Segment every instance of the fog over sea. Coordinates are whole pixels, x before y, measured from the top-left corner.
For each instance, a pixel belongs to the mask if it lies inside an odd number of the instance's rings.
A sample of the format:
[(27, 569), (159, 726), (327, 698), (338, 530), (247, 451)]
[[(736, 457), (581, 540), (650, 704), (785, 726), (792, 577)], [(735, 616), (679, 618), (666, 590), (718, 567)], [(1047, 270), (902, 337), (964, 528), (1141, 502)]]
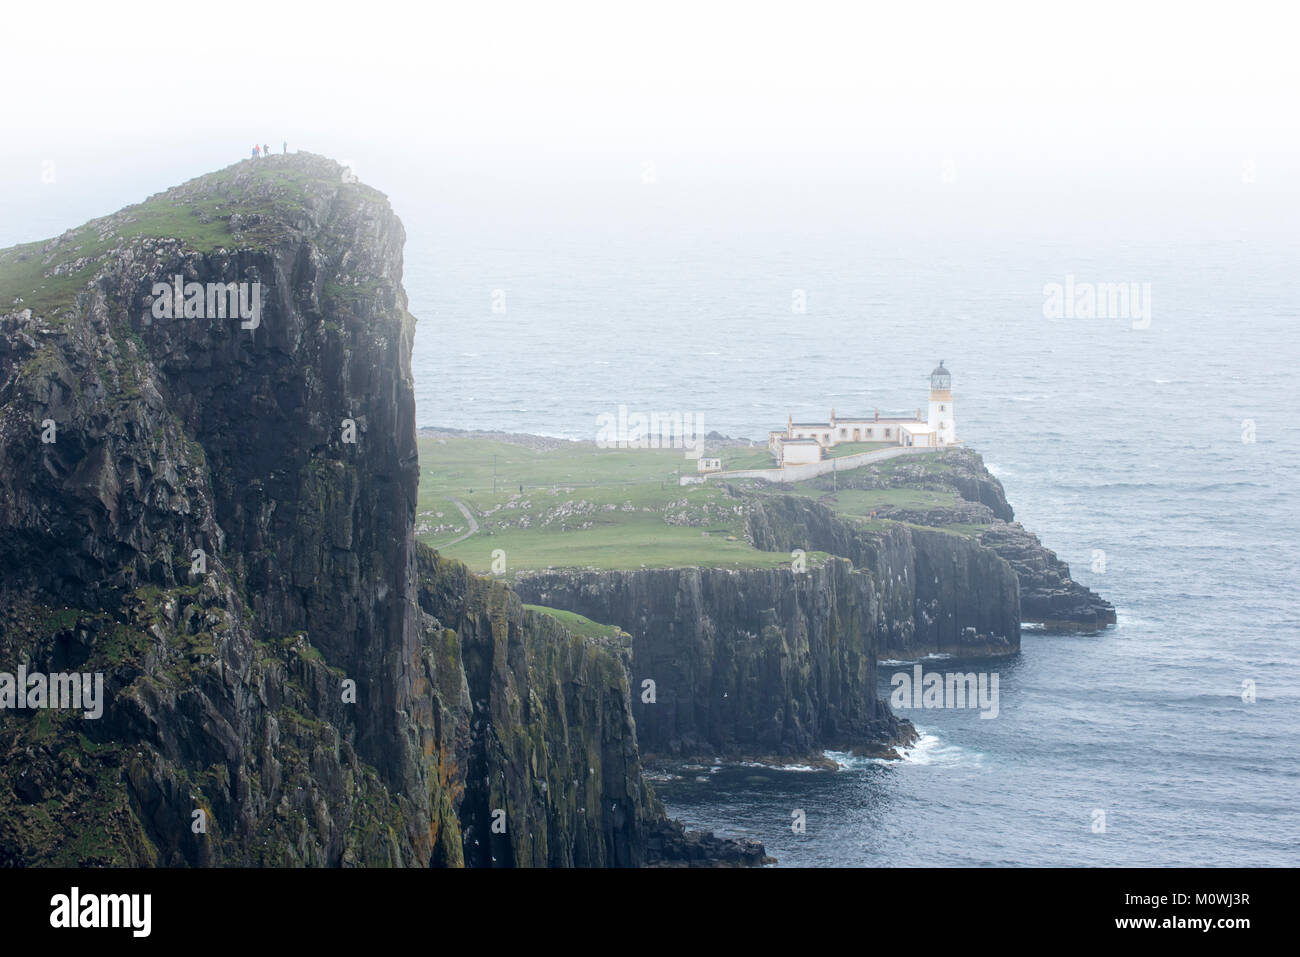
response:
[[(597, 415), (618, 410), (697, 413), (707, 429), (758, 440), (787, 420), (923, 406), (929, 370), (942, 358), (952, 373), (958, 434), (1002, 481), (1018, 518), (1118, 609), (1119, 626), (1099, 635), (1057, 636), (1026, 631), (1020, 656), (991, 666), (1001, 675), (998, 718), (971, 711), (906, 711), (924, 737), (903, 763), (850, 760), (840, 772), (708, 765), (655, 785), (671, 811), (691, 826), (761, 839), (782, 865), (1296, 865), (1300, 843), (1300, 661), (1295, 590), (1300, 519), (1291, 497), (1300, 477), (1299, 241), (1292, 218), (1233, 214), (1233, 193), (1195, 200), (1212, 221), (1176, 214), (1192, 192), (1162, 194), (1162, 206), (1113, 194), (1076, 202), (1067, 214), (1033, 191), (978, 194), (964, 165), (948, 188), (933, 169), (922, 187), (843, 190), (734, 181), (720, 189), (681, 190), (666, 167), (648, 184), (633, 165), (626, 182), (496, 195), (493, 170), (443, 177), (362, 154), (359, 174), (389, 194), (408, 231), (404, 283), (419, 324), (413, 360), (419, 425), (595, 438)], [(57, 188), (21, 187), (14, 172), (0, 208), (0, 245), (48, 237), (224, 163), (203, 159), (177, 169), (61, 167)], [(1043, 286), (1074, 281), (1150, 283), (1152, 316), (1146, 329), (1124, 319), (1045, 319)], [(792, 810), (806, 811), (807, 833), (791, 833)], [(1245, 680), (1255, 681), (1257, 701), (1242, 702)], [(1094, 811), (1106, 812), (1106, 832), (1093, 833)], [(796, 289), (806, 296), (806, 313), (791, 311)], [(1091, 570), (1095, 549), (1105, 553), (1105, 572)], [(881, 667), (882, 694), (895, 667)]]

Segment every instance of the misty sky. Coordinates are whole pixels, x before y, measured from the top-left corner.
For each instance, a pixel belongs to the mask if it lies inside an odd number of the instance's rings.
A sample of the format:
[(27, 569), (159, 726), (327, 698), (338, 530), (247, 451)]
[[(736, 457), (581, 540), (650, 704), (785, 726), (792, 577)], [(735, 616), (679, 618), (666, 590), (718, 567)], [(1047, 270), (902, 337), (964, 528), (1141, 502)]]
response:
[[(970, 232), (1029, 229), (1048, 233), (1102, 225), (1150, 234), (1153, 222), (1198, 234), (1293, 231), (1300, 209), (1299, 60), (1292, 30), (1274, 5), (990, 4), (359, 3), (312, 5), (233, 2), (193, 7), (172, 3), (10, 5), (6, 10), (5, 148), (0, 159), (0, 243), (41, 238), (248, 155), (254, 140), (350, 159), (363, 179), (389, 193), (404, 219), (431, 205), (447, 216), (598, 222), (618, 216), (620, 192), (637, 190), (651, 172), (669, 219), (697, 211), (794, 222), (809, 209)], [(55, 163), (57, 182), (41, 183), (44, 162)]]

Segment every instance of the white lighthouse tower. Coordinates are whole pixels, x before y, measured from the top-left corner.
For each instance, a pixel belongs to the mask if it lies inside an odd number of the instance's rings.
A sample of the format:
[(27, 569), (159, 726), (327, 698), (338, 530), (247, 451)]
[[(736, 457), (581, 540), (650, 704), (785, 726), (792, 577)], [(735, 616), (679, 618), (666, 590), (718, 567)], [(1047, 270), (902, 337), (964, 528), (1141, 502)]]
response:
[(942, 359), (939, 364), (931, 373), (931, 387), (929, 395), (928, 425), (936, 431), (938, 446), (943, 447), (956, 443), (950, 372), (944, 366)]

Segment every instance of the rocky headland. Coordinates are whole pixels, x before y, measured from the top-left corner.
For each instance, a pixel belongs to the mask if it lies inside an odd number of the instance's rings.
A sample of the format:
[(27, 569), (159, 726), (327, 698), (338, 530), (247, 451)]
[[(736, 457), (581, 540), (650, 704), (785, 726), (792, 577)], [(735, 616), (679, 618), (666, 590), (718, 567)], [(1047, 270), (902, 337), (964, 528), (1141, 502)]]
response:
[[(696, 833), (669, 819), (642, 771), (642, 755), (822, 762), (825, 748), (889, 758), (916, 733), (877, 696), (877, 661), (939, 653), (962, 657), (1016, 654), (1024, 621), (1060, 628), (1099, 628), (1115, 620), (1112, 606), (1070, 579), (1068, 568), (1015, 521), (1000, 484), (968, 450), (843, 473), (816, 494), (735, 484), (696, 510), (668, 491), (664, 526), (706, 540), (721, 520), (738, 522), (724, 553), (767, 554), (755, 567), (537, 568), (506, 581), (476, 572), (415, 540), (419, 474), (410, 356), (416, 325), (401, 284), (404, 229), (385, 198), (327, 159), (302, 153), (241, 162), (47, 241), (0, 251), (0, 672), (102, 674), (103, 713), (8, 704), (0, 687), (0, 865), (141, 866), (752, 866), (766, 862), (762, 844)], [(257, 286), (258, 313), (213, 312), (186, 284), (202, 290)], [(929, 491), (930, 498), (896, 496), (863, 517), (836, 498), (855, 489)], [(607, 633), (579, 630), (545, 609), (568, 611), (613, 628)], [(509, 437), (539, 452), (557, 441)], [(574, 520), (557, 498), (556, 521)]]

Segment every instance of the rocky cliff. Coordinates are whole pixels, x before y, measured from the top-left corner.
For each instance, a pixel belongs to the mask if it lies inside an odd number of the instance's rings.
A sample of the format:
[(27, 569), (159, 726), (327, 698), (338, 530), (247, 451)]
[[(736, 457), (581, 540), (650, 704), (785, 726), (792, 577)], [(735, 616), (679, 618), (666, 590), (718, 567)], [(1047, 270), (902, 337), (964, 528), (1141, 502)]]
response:
[(877, 660), (888, 657), (918, 657), (935, 652), (964, 657), (1013, 654), (1020, 645), (1019, 585), (1014, 569), (993, 551), (966, 537), (890, 522), (881, 531), (861, 529), (805, 496), (765, 495), (749, 503), (748, 522), (753, 545), (765, 551), (825, 552), (837, 557), (779, 569), (672, 569), (628, 571), (554, 571), (520, 575), (513, 586), (526, 601), (568, 610), (621, 627), (632, 635), (633, 708), (643, 751), (685, 756), (803, 757), (824, 749), (877, 749), (908, 740), (913, 732), (877, 698)]
[(887, 468), (869, 467), (838, 474), (836, 489), (920, 489), (953, 493), (958, 501), (941, 507), (884, 506), (876, 510), (877, 519), (944, 529), (958, 529), (1010, 564), (1019, 582), (1020, 622), (1041, 624), (1054, 631), (1093, 631), (1116, 623), (1114, 606), (1071, 578), (1068, 565), (1016, 520), (1000, 481), (988, 472), (979, 453), (966, 449), (949, 449), (936, 458), (892, 461)]
[[(515, 595), (416, 545), (413, 538), (417, 468), (409, 358), (414, 326), (401, 285), (403, 229), (384, 197), (324, 158), (302, 154), (246, 161), (53, 239), (0, 253), (0, 671), (101, 673), (105, 682), (102, 718), (66, 709), (0, 710), (0, 864), (135, 865), (628, 865), (714, 859), (754, 864), (763, 849), (686, 835), (668, 821), (641, 776), (622, 648), (573, 636), (551, 618), (524, 611)], [(214, 312), (202, 289), (258, 283), (259, 314)], [(183, 297), (165, 289), (181, 276)]]
[[(1012, 655), (1020, 649), (1021, 622), (1044, 622), (1055, 628), (1096, 628), (1115, 621), (1112, 606), (1070, 578), (1068, 567), (1016, 522), (1000, 483), (972, 450), (954, 449), (937, 456), (851, 470), (806, 484), (824, 488), (824, 495), (752, 485), (731, 489), (746, 517), (747, 537), (755, 549), (792, 555), (790, 568), (522, 572), (514, 586), (527, 601), (577, 612), (598, 621), (614, 624), (632, 634), (633, 707), (643, 750), (679, 755), (800, 756), (825, 748), (880, 748), (910, 734), (875, 696), (877, 658), (917, 658), (934, 653), (963, 658)], [(873, 506), (867, 518), (839, 510), (839, 495), (854, 490), (929, 492), (942, 504)], [(635, 694), (645, 681), (653, 681), (654, 700)], [(800, 572), (795, 560), (800, 550), (809, 564)], [(814, 561), (811, 553), (826, 553), (830, 560)]]
[(816, 550), (847, 558), (868, 576), (879, 599), (880, 612), (874, 624), (882, 653), (891, 657), (913, 658), (928, 654), (963, 656), (1004, 655), (1020, 650), (1019, 582), (1012, 568), (995, 553), (967, 537), (892, 521), (866, 528), (803, 496), (764, 496), (749, 518), (750, 534), (757, 547), (770, 551)]
[(616, 624), (632, 635), (630, 668), (638, 739), (643, 751), (686, 756), (722, 754), (762, 757), (803, 757), (822, 749), (864, 747), (908, 738), (909, 731), (876, 696), (876, 667), (884, 608), (872, 579), (845, 560), (832, 560), (800, 572), (789, 569), (678, 569), (602, 572), (559, 572), (521, 577), (514, 587), (527, 601), (578, 612), (594, 620)]

